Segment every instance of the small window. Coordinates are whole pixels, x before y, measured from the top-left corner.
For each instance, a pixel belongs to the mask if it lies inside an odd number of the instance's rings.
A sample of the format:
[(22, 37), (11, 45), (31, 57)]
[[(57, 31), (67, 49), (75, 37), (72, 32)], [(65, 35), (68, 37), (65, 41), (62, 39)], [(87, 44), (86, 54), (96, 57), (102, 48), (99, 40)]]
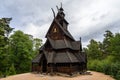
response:
[(54, 33), (58, 31), (57, 30), (55, 27), (53, 30)]

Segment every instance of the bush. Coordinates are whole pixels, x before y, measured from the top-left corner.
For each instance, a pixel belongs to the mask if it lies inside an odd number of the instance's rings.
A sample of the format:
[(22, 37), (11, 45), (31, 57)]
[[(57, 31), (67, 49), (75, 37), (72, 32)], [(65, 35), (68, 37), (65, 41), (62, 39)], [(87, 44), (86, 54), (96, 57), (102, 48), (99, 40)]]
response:
[(114, 57), (110, 56), (109, 55), (106, 59), (100, 60), (90, 60), (88, 63), (88, 69), (96, 71), (106, 73), (104, 74), (110, 75), (117, 79), (118, 80), (120, 80), (120, 62), (114, 62)]
[(16, 73), (15, 68), (13, 63), (9, 69), (9, 71), (7, 71), (7, 75), (15, 75)]
[(111, 71), (112, 73), (110, 74), (118, 80), (120, 80), (120, 62), (115, 62), (117, 63), (113, 63), (111, 67)]
[(3, 75), (1, 71), (0, 70), (0, 79)]

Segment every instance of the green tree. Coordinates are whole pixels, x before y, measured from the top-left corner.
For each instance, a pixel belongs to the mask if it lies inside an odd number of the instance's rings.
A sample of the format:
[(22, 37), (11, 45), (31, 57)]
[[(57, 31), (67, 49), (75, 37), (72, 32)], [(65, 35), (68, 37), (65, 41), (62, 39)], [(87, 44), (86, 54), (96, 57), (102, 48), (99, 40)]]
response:
[(114, 35), (113, 34), (111, 31), (108, 30), (104, 32), (107, 32), (104, 34), (103, 47), (102, 48), (103, 52), (107, 54), (111, 52), (109, 51), (108, 48), (110, 45), (111, 44), (110, 39), (113, 38)]
[(120, 60), (119, 55), (120, 57), (120, 33), (116, 33), (115, 36), (110, 39), (110, 43), (111, 43), (109, 47), (108, 46), (108, 50), (112, 53), (110, 54), (113, 55), (118, 62)]
[(33, 42), (29, 35), (24, 33), (21, 31), (15, 31), (13, 35), (10, 36), (11, 48), (11, 59), (14, 64), (16, 71), (16, 73), (21, 73), (30, 71), (31, 65), (32, 56), (33, 50)]
[(15, 75), (16, 73), (16, 71), (13, 63), (9, 68), (9, 69), (6, 74), (9, 75)]
[(9, 35), (13, 29), (13, 28), (10, 27), (9, 24), (11, 20), (11, 18), (3, 18), (1, 19), (0, 20), (0, 61), (1, 59), (0, 64), (0, 69), (2, 76), (4, 74), (5, 76), (5, 70), (7, 70), (8, 69), (10, 64), (9, 61)]
[(101, 59), (102, 53), (100, 50), (99, 45), (100, 44), (96, 41), (92, 39), (90, 42), (91, 43), (87, 46), (88, 48), (86, 50), (88, 55), (88, 59)]
[(34, 53), (36, 53), (32, 56), (34, 57), (34, 55), (37, 56), (35, 55), (39, 53), (39, 49), (42, 44), (42, 40), (38, 38), (36, 38), (33, 40), (34, 48)]
[(119, 57), (120, 55), (120, 33), (113, 34), (111, 31), (107, 30), (105, 34), (104, 33), (104, 37), (103, 42), (98, 42), (94, 40), (91, 40), (90, 43), (85, 50), (87, 52), (88, 56), (88, 69), (92, 70), (99, 71), (112, 76), (117, 80), (119, 80), (120, 78), (120, 61), (119, 63), (120, 59)]

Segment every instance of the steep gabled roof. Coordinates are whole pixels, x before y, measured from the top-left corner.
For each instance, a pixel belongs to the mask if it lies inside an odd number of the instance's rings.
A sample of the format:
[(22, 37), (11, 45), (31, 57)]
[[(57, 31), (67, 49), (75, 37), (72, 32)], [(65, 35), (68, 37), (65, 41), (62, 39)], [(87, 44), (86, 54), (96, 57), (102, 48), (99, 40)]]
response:
[(58, 27), (60, 27), (60, 28), (66, 36), (67, 36), (73, 40), (75, 39), (73, 37), (68, 30), (63, 28), (55, 18), (55, 22), (57, 23)]
[(74, 53), (74, 54), (77, 58), (79, 61), (86, 63), (86, 60), (85, 53)]
[(54, 19), (49, 29), (48, 30), (48, 31), (45, 37), (47, 37), (47, 36), (53, 25), (54, 24), (56, 23), (59, 28), (61, 29), (64, 34), (74, 41), (74, 38), (73, 37), (68, 30), (64, 29), (56, 19)]
[(81, 45), (80, 41), (73, 41), (72, 44), (72, 48), (76, 50), (76, 49), (80, 50)]
[(80, 50), (80, 44), (81, 46), (80, 41), (72, 41), (72, 42), (65, 39), (61, 40), (54, 40), (49, 37), (48, 38), (47, 42), (51, 42), (50, 43), (53, 49), (63, 49), (68, 48), (74, 50)]
[(52, 52), (44, 51), (43, 49), (43, 52), (37, 55), (32, 61), (32, 63), (40, 63), (41, 59), (43, 56), (44, 54), (47, 61), (47, 63), (79, 63), (83, 62), (86, 63), (86, 60), (85, 53), (78, 53), (80, 52), (76, 53), (72, 53), (67, 51), (63, 52), (59, 52), (51, 51)]
[(42, 45), (39, 50), (41, 51), (44, 50), (44, 45)]
[(82, 62), (78, 60), (76, 56), (72, 53), (68, 52), (57, 52), (53, 51), (49, 52), (45, 51), (45, 54), (47, 59), (47, 63), (70, 63), (79, 62), (77, 63)]
[(38, 54), (32, 61), (32, 63), (39, 63), (42, 56), (42, 54)]

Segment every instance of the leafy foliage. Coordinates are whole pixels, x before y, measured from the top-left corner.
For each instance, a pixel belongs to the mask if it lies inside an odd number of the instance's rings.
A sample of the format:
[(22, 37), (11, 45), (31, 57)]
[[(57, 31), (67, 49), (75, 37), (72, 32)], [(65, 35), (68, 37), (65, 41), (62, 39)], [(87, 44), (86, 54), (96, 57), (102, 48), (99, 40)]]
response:
[(8, 75), (12, 75), (20, 73), (29, 72), (31, 67), (31, 61), (33, 57), (37, 54), (40, 46), (41, 46), (42, 42), (42, 40), (37, 38), (34, 39), (31, 35), (26, 34), (21, 31), (15, 31), (11, 36), (10, 33), (12, 32), (13, 28), (12, 29), (9, 25), (11, 18), (3, 18), (1, 19), (0, 20), (0, 77), (2, 77)]
[(9, 44), (9, 40), (8, 37), (10, 33), (10, 32), (14, 29), (9, 26), (9, 21), (10, 23), (11, 18), (3, 18), (1, 19), (0, 20), (0, 61), (1, 59), (0, 64), (0, 69), (1, 73), (0, 71), (1, 74), (5, 74), (5, 69), (6, 71), (9, 67), (9, 52), (8, 54), (9, 51), (8, 50), (9, 46), (8, 48)]
[(13, 60), (12, 63), (14, 60), (14, 64), (17, 71), (17, 73), (25, 72), (30, 71), (30, 66), (31, 64), (30, 63), (32, 58), (31, 54), (32, 55), (33, 50), (33, 46), (32, 41), (29, 37), (29, 35), (25, 34), (21, 31), (14, 31), (16, 32), (12, 35), (11, 35), (10, 39), (11, 45), (10, 44), (11, 48), (12, 53), (11, 51), (12, 54), (10, 55), (12, 55), (11, 60)]
[(99, 45), (97, 41), (96, 43), (96, 41), (92, 39), (90, 42), (90, 45), (88, 45), (88, 49), (87, 50), (88, 56), (91, 56), (87, 58), (96, 59), (100, 59), (102, 55), (100, 49), (99, 50)]
[[(34, 53), (36, 53), (34, 54), (35, 55), (39, 53), (39, 48), (40, 48), (40, 46), (42, 45), (42, 40), (38, 38), (36, 38), (33, 40)], [(34, 56), (35, 57), (35, 56)]]
[(15, 75), (16, 73), (16, 71), (13, 63), (10, 68), (9, 66), (9, 69), (7, 73), (5, 74), (10, 75)]
[(110, 54), (116, 57), (116, 60), (120, 60), (119, 55), (120, 57), (120, 33), (116, 33), (114, 37), (113, 38), (112, 37), (110, 41), (111, 43), (111, 44), (108, 49), (110, 49), (108, 50), (112, 53)]
[(92, 39), (90, 42), (90, 43), (86, 49), (84, 50), (87, 52), (88, 56), (88, 69), (97, 71), (101, 72), (105, 72), (104, 73), (112, 76), (118, 80), (120, 79), (120, 61), (119, 63), (120, 59), (119, 57), (120, 55), (120, 33), (113, 34), (112, 32), (107, 30), (105, 34), (104, 33), (104, 37), (103, 42), (98, 42)]

